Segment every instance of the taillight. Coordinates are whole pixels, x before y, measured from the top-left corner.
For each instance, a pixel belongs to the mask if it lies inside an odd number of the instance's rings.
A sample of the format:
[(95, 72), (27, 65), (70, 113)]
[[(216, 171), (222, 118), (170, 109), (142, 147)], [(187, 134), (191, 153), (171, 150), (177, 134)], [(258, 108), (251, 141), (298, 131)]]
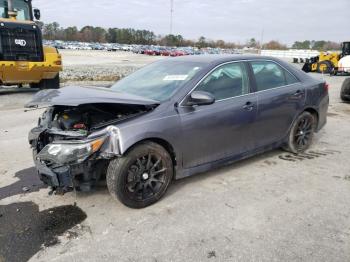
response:
[(327, 93), (330, 87), (328, 83), (326, 81), (324, 84), (324, 88)]

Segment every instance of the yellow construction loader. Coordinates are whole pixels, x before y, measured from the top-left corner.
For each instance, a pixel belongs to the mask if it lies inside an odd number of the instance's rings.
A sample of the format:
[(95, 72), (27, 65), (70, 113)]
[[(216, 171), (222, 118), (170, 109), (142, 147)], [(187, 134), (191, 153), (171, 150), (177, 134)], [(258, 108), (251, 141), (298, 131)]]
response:
[(43, 46), (41, 30), (38, 25), (33, 19), (40, 20), (40, 9), (33, 10), (31, 0), (0, 0), (0, 85), (16, 85), (21, 86), (28, 83), (32, 88), (39, 88), (43, 89), (50, 88), (59, 88), (59, 73), (62, 69), (62, 63), (61, 56), (55, 47)]
[(341, 53), (337, 52), (321, 52), (319, 56), (313, 57), (307, 60), (302, 69), (303, 71), (308, 72), (314, 72), (331, 74), (335, 75), (343, 70), (342, 67), (339, 67), (339, 61), (343, 58), (350, 55), (350, 42), (343, 42), (342, 45), (342, 49)]

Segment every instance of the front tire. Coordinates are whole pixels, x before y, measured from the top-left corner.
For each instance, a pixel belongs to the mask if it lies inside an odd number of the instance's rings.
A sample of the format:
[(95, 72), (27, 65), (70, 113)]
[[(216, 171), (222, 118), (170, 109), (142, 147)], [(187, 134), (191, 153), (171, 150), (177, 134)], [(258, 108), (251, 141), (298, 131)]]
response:
[(301, 153), (308, 149), (312, 143), (314, 135), (314, 131), (316, 126), (316, 119), (311, 113), (307, 112), (302, 112), (304, 113), (300, 114), (294, 122), (291, 128), (288, 136), (288, 140), (286, 146), (282, 148), (289, 152), (296, 154)]
[(110, 194), (120, 200), (125, 205), (132, 208), (144, 208), (158, 201), (165, 193), (173, 177), (173, 165), (172, 160), (168, 152), (161, 145), (151, 142), (143, 142), (130, 150), (125, 156), (112, 160), (109, 165), (106, 178), (107, 182), (107, 186)]

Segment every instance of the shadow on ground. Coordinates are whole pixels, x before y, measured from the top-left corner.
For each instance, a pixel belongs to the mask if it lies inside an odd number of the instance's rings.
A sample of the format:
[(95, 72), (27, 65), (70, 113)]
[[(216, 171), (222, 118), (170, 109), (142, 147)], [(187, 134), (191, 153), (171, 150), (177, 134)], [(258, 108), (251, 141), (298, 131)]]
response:
[(45, 210), (40, 212), (38, 206), (32, 202), (23, 202), (21, 203), (15, 203), (3, 206), (0, 205), (0, 262), (8, 262), (27, 261), (43, 247), (55, 245), (59, 242), (57, 237), (69, 229), (85, 220), (87, 216), (79, 207), (71, 205), (61, 206)]
[[(275, 158), (284, 151), (278, 149), (270, 151), (263, 154), (259, 154), (245, 159), (226, 163), (221, 166), (205, 172), (196, 174), (182, 179), (176, 180), (172, 183), (166, 193), (165, 198), (170, 196), (179, 190), (184, 186), (190, 184), (196, 183), (200, 181), (209, 177), (223, 175), (223, 174), (227, 175), (234, 175), (234, 171), (238, 169), (247, 165), (253, 165), (260, 161), (264, 161), (265, 159), (265, 164), (270, 165), (276, 165), (275, 161), (267, 161), (270, 159)], [(230, 172), (230, 174), (225, 173)]]
[(14, 183), (4, 187), (0, 188), (0, 200), (9, 197), (16, 195), (25, 193), (36, 192), (40, 190), (41, 188), (45, 188), (46, 187), (40, 180), (34, 167), (29, 168), (16, 172), (15, 177), (19, 180)]
[(30, 88), (24, 87), (20, 88), (16, 87), (6, 87), (0, 86), (0, 95), (10, 94), (27, 93), (34, 93), (40, 91), (40, 89), (38, 88)]
[[(256, 162), (265, 160), (265, 164), (272, 165), (276, 165), (275, 161), (267, 161), (272, 158), (278, 159), (277, 157), (284, 152), (278, 149), (271, 151), (242, 160), (236, 161), (231, 163), (229, 162), (220, 167), (218, 167), (206, 172), (196, 174), (192, 176), (177, 180), (173, 181), (166, 192), (165, 197), (169, 197), (178, 191), (184, 186), (188, 184), (195, 184), (206, 178), (214, 176), (218, 176), (228, 172), (233, 172), (241, 167), (248, 165), (252, 165), (256, 164)], [(109, 193), (105, 179), (103, 179), (94, 187), (92, 191), (87, 192), (77, 191), (77, 196), (82, 197), (100, 194), (101, 195), (109, 195)], [(235, 175), (233, 173), (225, 175)], [(67, 194), (73, 194), (72, 192)]]

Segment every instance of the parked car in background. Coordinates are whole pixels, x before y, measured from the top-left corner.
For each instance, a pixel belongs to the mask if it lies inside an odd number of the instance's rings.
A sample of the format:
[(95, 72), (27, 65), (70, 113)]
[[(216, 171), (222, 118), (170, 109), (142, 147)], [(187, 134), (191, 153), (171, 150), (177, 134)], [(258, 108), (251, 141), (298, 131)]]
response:
[(135, 46), (132, 51), (133, 53), (140, 54), (144, 54), (144, 51), (148, 48), (145, 46)]
[(103, 45), (99, 44), (91, 44), (92, 51), (93, 50), (106, 50), (106, 49)]
[(196, 47), (173, 47), (153, 45), (122, 44), (116, 43), (90, 43), (75, 41), (48, 40), (47, 40), (43, 42), (48, 45), (54, 46), (59, 49), (84, 50), (105, 50), (113, 52), (119, 51), (132, 52), (138, 54), (166, 56), (174, 56), (172, 57), (187, 55), (217, 54), (226, 54), (241, 53), (241, 50), (228, 49), (212, 48), (204, 48), (200, 49)]
[(350, 78), (346, 78), (343, 83), (341, 89), (340, 95), (341, 99), (345, 102), (350, 102)]
[(120, 50), (121, 49), (119, 45), (110, 45), (107, 49), (107, 51), (111, 52), (115, 52)]
[(57, 192), (62, 193), (75, 189), (80, 190), (89, 190), (101, 179), (106, 176), (108, 188), (111, 194), (129, 207), (140, 208), (153, 204), (163, 196), (172, 180), (182, 178), (276, 148), (281, 147), (292, 153), (304, 152), (312, 143), (314, 134), (325, 125), (329, 100), (328, 93), (328, 85), (323, 81), (315, 79), (285, 62), (271, 57), (255, 56), (192, 56), (164, 59), (147, 66), (119, 81), (109, 89), (101, 88), (66, 87), (58, 90), (46, 90), (38, 93), (27, 106), (49, 106), (38, 122), (38, 126), (29, 132), (29, 142), (34, 152), (34, 160), (40, 178)]
[(148, 55), (155, 55), (156, 54), (154, 49), (152, 48), (148, 48), (144, 50), (143, 54)]
[(177, 49), (172, 49), (170, 53), (170, 56), (175, 57), (180, 56), (184, 56), (185, 54), (185, 52), (181, 50)]

